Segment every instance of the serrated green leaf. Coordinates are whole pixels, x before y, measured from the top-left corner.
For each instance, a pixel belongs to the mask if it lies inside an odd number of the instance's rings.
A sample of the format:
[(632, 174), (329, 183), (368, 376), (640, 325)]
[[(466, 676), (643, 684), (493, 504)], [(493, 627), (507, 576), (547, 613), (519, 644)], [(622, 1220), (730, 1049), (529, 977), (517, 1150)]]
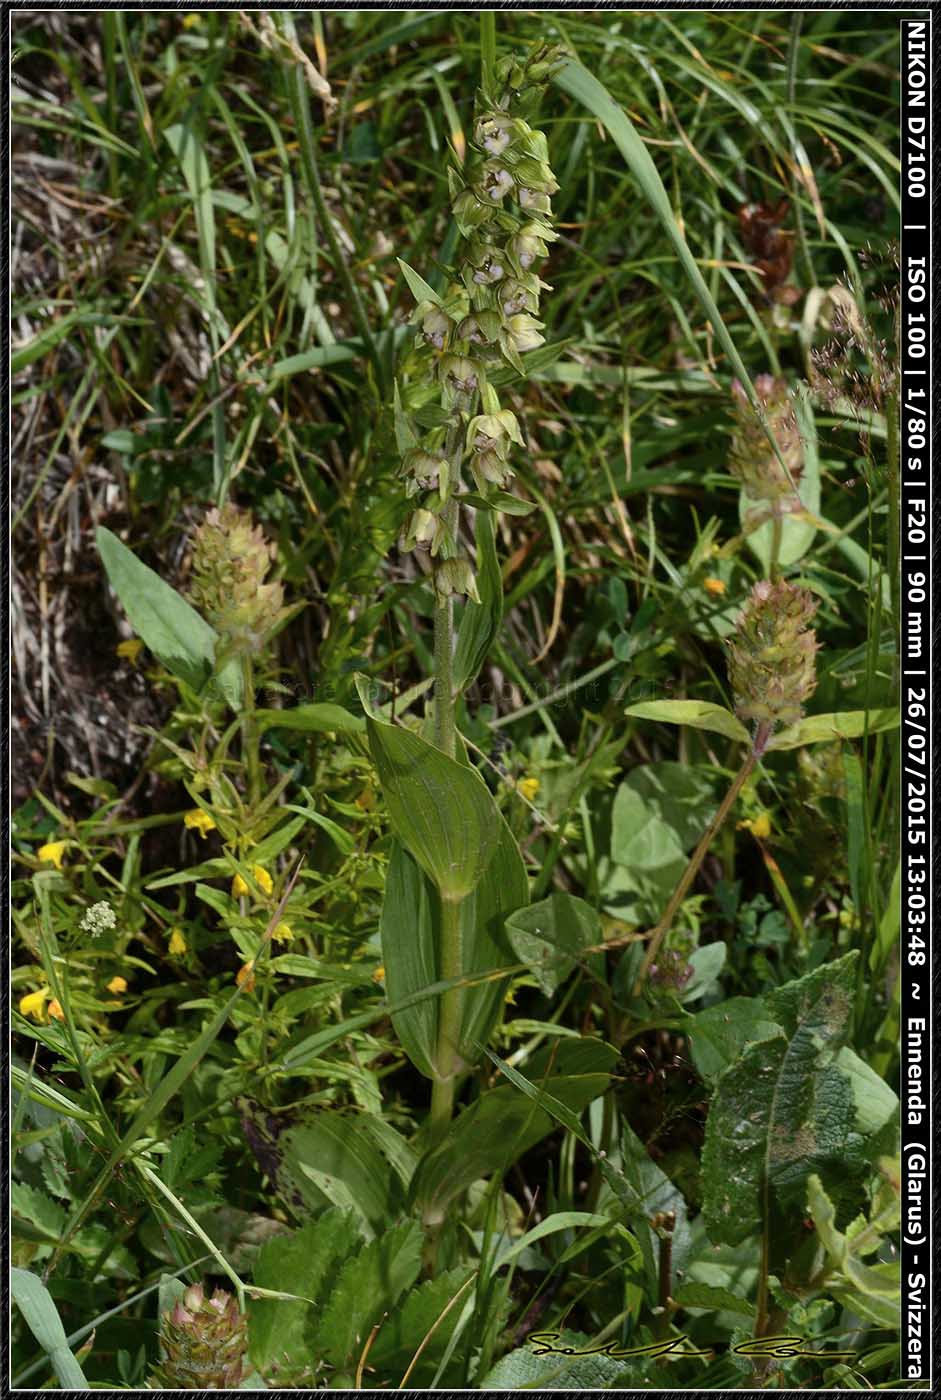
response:
[[(532, 1343), (515, 1349), (500, 1359), (478, 1383), (479, 1389), (509, 1392), (520, 1390), (605, 1390), (623, 1388), (631, 1390), (642, 1358), (620, 1359), (606, 1355), (601, 1349), (590, 1355), (594, 1340), (585, 1334), (565, 1329), (553, 1337), (550, 1350), (537, 1349)], [(590, 1354), (565, 1355), (566, 1350)]]
[(265, 1374), (276, 1365), (281, 1384), (305, 1380), (310, 1384), (315, 1378), (312, 1344), (317, 1325), (315, 1306), (326, 1300), (332, 1281), (347, 1258), (362, 1245), (356, 1213), (332, 1209), (299, 1230), (270, 1239), (259, 1249), (253, 1273), (255, 1285), (280, 1292), (287, 1283), (291, 1291), (312, 1302), (252, 1298), (249, 1303), (249, 1350), (253, 1364)]
[(409, 1378), (411, 1389), (428, 1389), (438, 1364), (450, 1341), (461, 1315), (461, 1303), (455, 1303), (473, 1273), (471, 1266), (460, 1266), (447, 1271), (411, 1290), (402, 1303), (391, 1312), (377, 1335), (369, 1356), (369, 1362), (379, 1374), (404, 1375), (421, 1347), (421, 1355)]
[(684, 725), (721, 734), (742, 743), (751, 743), (750, 735), (744, 725), (728, 710), (721, 706), (707, 702), (692, 700), (659, 700), (639, 703), (627, 707), (624, 712), (626, 716), (653, 720), (662, 723)]
[(59, 1238), (66, 1219), (66, 1213), (63, 1207), (40, 1191), (23, 1182), (15, 1181), (10, 1184), (10, 1203), (13, 1215), (33, 1225), (42, 1237), (54, 1240)]
[(751, 1318), (755, 1317), (755, 1308), (753, 1304), (733, 1293), (729, 1289), (700, 1282), (692, 1281), (682, 1285), (673, 1292), (674, 1301), (682, 1307), (731, 1312)]
[(360, 1355), (374, 1324), (395, 1307), (402, 1295), (416, 1280), (420, 1272), (424, 1235), (417, 1221), (407, 1221), (374, 1240), (344, 1264), (330, 1292), (329, 1299), (319, 1319), (316, 1345), (321, 1354), (338, 1367), (345, 1367)]

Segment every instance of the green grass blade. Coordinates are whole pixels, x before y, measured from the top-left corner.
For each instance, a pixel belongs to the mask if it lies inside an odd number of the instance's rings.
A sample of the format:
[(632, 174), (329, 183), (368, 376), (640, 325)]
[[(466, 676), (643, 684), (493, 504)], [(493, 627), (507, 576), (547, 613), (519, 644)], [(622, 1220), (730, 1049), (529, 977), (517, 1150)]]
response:
[(59, 1380), (61, 1388), (88, 1391), (88, 1384), (80, 1366), (68, 1346), (65, 1331), (51, 1295), (38, 1277), (26, 1269), (12, 1268), (10, 1272), (11, 1292), (30, 1330), (51, 1361)]
[(633, 124), (605, 87), (576, 59), (571, 59), (552, 76), (555, 83), (589, 110), (606, 128), (629, 166), (643, 194), (657, 215), (714, 329), (716, 334), (764, 427), (769, 439), (780, 459), (776, 441), (760, 408), (754, 386), (680, 227), (657, 169)]

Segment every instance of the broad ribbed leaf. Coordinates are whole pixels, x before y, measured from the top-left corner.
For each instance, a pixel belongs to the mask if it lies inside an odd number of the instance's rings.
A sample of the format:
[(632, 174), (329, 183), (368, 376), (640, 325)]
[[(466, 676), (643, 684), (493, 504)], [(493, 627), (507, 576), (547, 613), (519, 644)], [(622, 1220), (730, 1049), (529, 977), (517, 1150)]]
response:
[(748, 1044), (739, 1058), (720, 1075), (709, 1112), (703, 1156), (704, 1217), (711, 1239), (733, 1245), (761, 1231), (766, 1187), (782, 1190), (835, 1163), (845, 1173), (859, 1157), (863, 1142), (851, 1080), (835, 1061), (848, 1035), (859, 951), (854, 952), (766, 995), (766, 1014), (779, 1028), (768, 1038)]
[[(380, 925), (387, 994), (393, 1006), (439, 981), (439, 895), (408, 853), (396, 844), (389, 864)], [(528, 882), (518, 847), (500, 813), (496, 813), (499, 844), (488, 867), (473, 893), (461, 903), (463, 974), (499, 969), (514, 962), (502, 927), (507, 916), (527, 902)], [(506, 990), (504, 978), (463, 990), (460, 1053), (470, 1064), (476, 1061), (501, 1012)], [(423, 1074), (433, 1079), (439, 999), (431, 997), (392, 1014), (393, 1023), (406, 1053)]]
[(501, 831), (501, 819), (494, 800), (475, 770), (450, 758), (411, 731), (367, 717), (369, 741), (392, 824), (398, 838), (445, 897), (460, 901), (478, 885), (495, 853)]
[(362, 732), (365, 728), (365, 721), (360, 717), (352, 714), (341, 706), (331, 703), (316, 703), (285, 709), (257, 709), (255, 716), (257, 725), (262, 732), (274, 728), (284, 728), (299, 732)]
[(369, 1113), (310, 1112), (298, 1114), (269, 1114), (248, 1100), (238, 1100), (243, 1129), (258, 1162), (286, 1206), (299, 1220), (330, 1205), (355, 1211), (368, 1238), (382, 1229), (384, 1223), (400, 1214), (415, 1158), (407, 1143), (385, 1120)]
[[(550, 1051), (543, 1051), (527, 1068), (528, 1094), (507, 1082), (485, 1092), (455, 1120), (442, 1143), (422, 1159), (413, 1180), (413, 1198), (426, 1217), (443, 1217), (450, 1201), (479, 1178), (504, 1171), (525, 1152), (551, 1132), (559, 1120), (554, 1107), (559, 1104), (566, 1115), (579, 1113), (606, 1090), (618, 1052), (603, 1042), (591, 1039), (563, 1040)], [(551, 1061), (552, 1073), (545, 1077)]]
[[(386, 871), (386, 882), (380, 921), (380, 930), (386, 992), (390, 1003), (397, 1004), (437, 981), (436, 907), (437, 895), (417, 864), (397, 841)], [(437, 1036), (439, 1000), (429, 998), (392, 1014), (393, 1026), (404, 1050), (416, 1067), (428, 1078), (435, 1078), (433, 1066)]]

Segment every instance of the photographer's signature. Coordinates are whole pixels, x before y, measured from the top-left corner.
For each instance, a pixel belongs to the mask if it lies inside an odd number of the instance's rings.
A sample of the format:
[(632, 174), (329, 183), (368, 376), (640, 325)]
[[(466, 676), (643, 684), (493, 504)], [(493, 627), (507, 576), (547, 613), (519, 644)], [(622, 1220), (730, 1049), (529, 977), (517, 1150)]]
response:
[[(535, 1355), (558, 1354), (568, 1356), (604, 1355), (616, 1359), (643, 1356), (656, 1358), (668, 1355), (685, 1358), (715, 1358), (715, 1349), (697, 1349), (685, 1334), (666, 1340), (629, 1348), (620, 1347), (615, 1341), (590, 1345), (582, 1348), (558, 1345), (563, 1333), (546, 1331), (530, 1333), (528, 1339)], [(822, 1351), (807, 1346), (805, 1340), (797, 1336), (780, 1335), (744, 1340), (733, 1345), (730, 1349), (735, 1355), (764, 1359), (782, 1359), (800, 1357), (822, 1358), (828, 1362), (849, 1361), (858, 1354), (854, 1351)]]

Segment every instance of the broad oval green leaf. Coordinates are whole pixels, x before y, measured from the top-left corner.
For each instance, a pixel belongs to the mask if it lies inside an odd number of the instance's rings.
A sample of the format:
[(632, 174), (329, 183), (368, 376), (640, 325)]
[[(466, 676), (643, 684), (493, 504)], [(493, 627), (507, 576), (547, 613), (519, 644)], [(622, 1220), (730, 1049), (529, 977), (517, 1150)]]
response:
[(683, 725), (718, 733), (742, 743), (751, 743), (751, 738), (745, 726), (725, 707), (708, 702), (693, 700), (669, 700), (665, 699), (638, 703), (627, 707), (624, 712), (626, 716), (653, 720), (661, 723)]
[[(439, 899), (434, 887), (405, 850), (396, 844), (388, 869), (380, 925), (387, 994), (394, 1007), (439, 981)], [(519, 848), (499, 812), (499, 840), (493, 859), (473, 892), (461, 904), (463, 974), (468, 976), (513, 965), (503, 926), (506, 916), (527, 902), (528, 881)], [(467, 987), (462, 993), (460, 1055), (469, 1063), (474, 1063), (501, 1013), (506, 990), (505, 977)], [(439, 997), (421, 999), (392, 1013), (393, 1025), (411, 1061), (430, 1079), (435, 1077)]]
[(244, 1132), (259, 1164), (291, 1213), (301, 1221), (330, 1205), (355, 1211), (367, 1236), (372, 1237), (401, 1212), (415, 1162), (414, 1153), (402, 1137), (383, 1118), (364, 1112), (345, 1114), (334, 1111), (271, 1115), (246, 1099), (238, 1101)]
[(499, 841), (502, 820), (491, 794), (475, 770), (452, 759), (410, 731), (368, 717), (367, 726), (370, 746), (389, 814), (397, 836), (445, 898), (457, 901), (466, 898), (478, 885), (494, 855)]
[[(217, 640), (217, 633), (182, 596), (139, 559), (106, 527), (98, 527), (96, 542), (110, 582), (126, 612), (133, 629), (153, 654), (174, 674), (197, 692), (204, 687), (212, 673)], [(229, 661), (216, 679), (231, 708), (239, 710), (242, 699), (241, 672), (236, 662)]]
[(506, 930), (511, 945), (520, 961), (527, 963), (546, 996), (552, 996), (560, 984), (571, 972), (582, 949), (599, 944), (604, 940), (599, 913), (583, 900), (562, 891), (556, 891), (543, 901), (516, 911), (506, 920)]
[(897, 728), (899, 723), (899, 711), (896, 707), (865, 711), (851, 711), (809, 716), (796, 725), (782, 731), (770, 740), (768, 750), (788, 750), (812, 743), (856, 739), (868, 732), (872, 734)]
[(774, 1035), (778, 1028), (768, 1017), (763, 1001), (759, 998), (733, 997), (706, 1008), (689, 1017), (684, 1025), (692, 1059), (698, 1073), (710, 1084), (740, 1055), (745, 1045)]

